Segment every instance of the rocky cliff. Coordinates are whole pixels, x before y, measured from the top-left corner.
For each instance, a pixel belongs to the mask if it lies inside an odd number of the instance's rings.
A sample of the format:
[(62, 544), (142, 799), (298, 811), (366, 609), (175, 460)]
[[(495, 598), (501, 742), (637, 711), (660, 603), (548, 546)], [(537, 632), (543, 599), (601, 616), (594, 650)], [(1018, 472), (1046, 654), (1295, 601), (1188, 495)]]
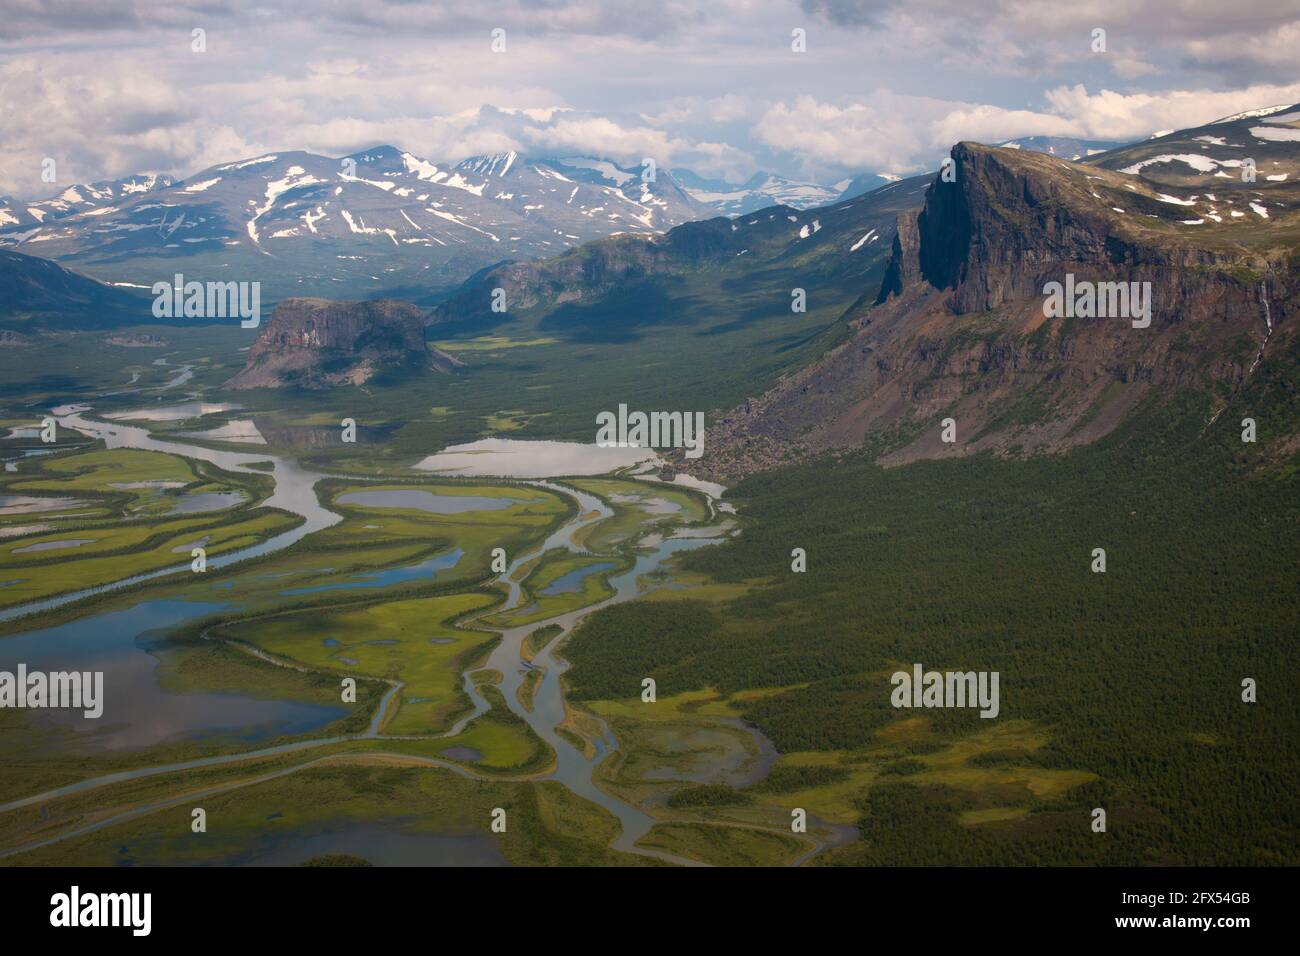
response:
[(449, 355), (425, 346), (423, 309), (399, 300), (342, 302), (313, 298), (291, 298), (279, 303), (249, 352), (246, 367), (225, 384), (234, 389), (293, 386), (316, 388), (342, 384), (363, 384), (378, 375), (416, 372), (434, 366), (447, 371), (461, 364)]
[[(1051, 156), (963, 143), (952, 149), (955, 177), (935, 177), (918, 212), (900, 214), (889, 262), (873, 307), (860, 309), (849, 341), (711, 425), (703, 470), (728, 479), (818, 452), (869, 447), (884, 464), (990, 450), (1002, 454), (1060, 450), (1104, 436), (1147, 399), (1161, 401), (1188, 389), (1200, 392), (1216, 417), (1267, 358), (1285, 356), (1300, 310), (1300, 188), (1281, 172), (1263, 183), (1234, 178), (1222, 170), (1233, 161), (1187, 157), (1210, 170), (1201, 180), (1185, 176), (1179, 187), (1142, 175), (1144, 162), (1169, 163), (1170, 154), (1124, 166), (1122, 156), (1103, 166), (1068, 163)], [(1045, 315), (1050, 284), (1149, 284), (1150, 323), (1129, 314)], [(954, 419), (957, 441), (942, 442), (941, 420)]]

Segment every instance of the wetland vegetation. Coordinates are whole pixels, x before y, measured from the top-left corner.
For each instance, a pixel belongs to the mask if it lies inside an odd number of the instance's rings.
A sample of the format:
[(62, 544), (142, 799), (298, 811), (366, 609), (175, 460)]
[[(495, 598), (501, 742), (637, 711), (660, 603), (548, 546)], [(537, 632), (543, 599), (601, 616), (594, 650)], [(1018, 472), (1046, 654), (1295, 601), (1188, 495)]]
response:
[[(376, 409), (358, 419), (363, 440), (352, 448), (320, 444), (342, 415), (317, 411), (282, 429), (293, 400), (267, 415), (255, 394), (244, 408), (146, 424), (172, 447), (114, 447), (67, 427), (50, 453), (24, 457), (0, 476), (0, 611), (167, 567), (179, 571), (0, 624), (0, 648), (33, 649), (50, 635), (99, 647), (144, 690), (104, 728), (1, 711), (0, 849), (7, 863), (300, 863), (330, 859), (401, 864), (413, 840), (420, 860), (475, 864), (1293, 863), (1297, 805), (1277, 768), (1295, 763), (1298, 717), (1291, 706), (1240, 707), (1240, 677), (1289, 672), (1294, 654), (1279, 636), (1296, 616), (1296, 469), (1196, 438), (1203, 408), (1140, 416), (1107, 439), (1068, 455), (1010, 462), (987, 457), (880, 469), (867, 452), (766, 472), (728, 491), (733, 517), (694, 489), (627, 474), (535, 480), (432, 476), (411, 468), (427, 450)], [(954, 711), (897, 712), (889, 706), (889, 673), (913, 660), (1004, 674), (1002, 715), (995, 723)], [(329, 522), (271, 504), (289, 457), (319, 469), (301, 480)], [(263, 422), (268, 445), (251, 450), (213, 436), (231, 415)], [(520, 403), (488, 429), (564, 436), (556, 421), (522, 414)], [(185, 809), (201, 798), (220, 838), (190, 841)], [(190, 547), (248, 558), (191, 574)], [(1087, 811), (1108, 806), (1111, 840), (1089, 840)], [(217, 348), (207, 361), (186, 359), (204, 390), (223, 361)], [(504, 363), (545, 345), (474, 345)], [(455, 418), (451, 399), (430, 407), (436, 432)], [(508, 809), (507, 835), (487, 830), (492, 808)], [(810, 573), (791, 572), (790, 547), (807, 549)], [(1087, 571), (1095, 545), (1108, 549), (1107, 574)], [(161, 735), (133, 732), (149, 715), (164, 718)], [(791, 809), (808, 812), (807, 833), (790, 832)], [(355, 703), (340, 702), (340, 681), (357, 680)], [(211, 510), (176, 510), (187, 497), (218, 504)], [(644, 678), (656, 680), (656, 700), (641, 700)], [(314, 530), (281, 544), (306, 519)]]

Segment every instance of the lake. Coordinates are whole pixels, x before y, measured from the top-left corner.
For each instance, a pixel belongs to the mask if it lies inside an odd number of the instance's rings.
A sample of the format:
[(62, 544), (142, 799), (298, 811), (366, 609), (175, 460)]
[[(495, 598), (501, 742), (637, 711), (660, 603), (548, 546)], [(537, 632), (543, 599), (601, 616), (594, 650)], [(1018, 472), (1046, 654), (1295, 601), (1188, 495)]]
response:
[(418, 462), (414, 467), (418, 470), (436, 473), (481, 477), (547, 478), (552, 477), (603, 474), (658, 458), (654, 449), (605, 447), (585, 443), (550, 441), (523, 441), (495, 438), (488, 438), (469, 443), (451, 446)]
[(99, 719), (86, 719), (80, 710), (32, 710), (30, 720), (49, 729), (72, 732), (71, 744), (92, 749), (117, 750), (138, 749), (166, 742), (212, 736), (230, 736), (253, 743), (275, 735), (308, 733), (345, 715), (348, 708), (288, 700), (267, 700), (230, 692), (180, 692), (164, 689), (159, 682), (160, 653), (166, 653), (165, 642), (149, 641), (149, 636), (221, 610), (224, 604), (173, 600), (156, 600), (0, 639), (0, 654), (6, 662), (24, 662), (30, 671), (78, 670), (104, 672), (104, 711)]

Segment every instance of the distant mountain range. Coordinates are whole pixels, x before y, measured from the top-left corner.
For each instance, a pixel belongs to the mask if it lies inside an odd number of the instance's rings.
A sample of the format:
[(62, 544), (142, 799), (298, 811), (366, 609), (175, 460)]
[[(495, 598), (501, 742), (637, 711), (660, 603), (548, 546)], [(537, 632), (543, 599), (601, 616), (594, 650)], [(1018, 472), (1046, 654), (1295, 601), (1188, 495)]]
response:
[(0, 229), (37, 226), (79, 214), (91, 213), (115, 203), (120, 203), (135, 197), (171, 186), (176, 181), (170, 176), (143, 174), (125, 178), (71, 186), (51, 198), (26, 202), (7, 196), (0, 197)]
[[(679, 187), (671, 173), (659, 170), (653, 182), (642, 182), (641, 171), (594, 159), (532, 160), (513, 153), (473, 158), (455, 166), (440, 166), (387, 145), (337, 159), (304, 152), (281, 152), (212, 167), (183, 180), (136, 192), (96, 190), (94, 206), (54, 206), (64, 199), (7, 207), (11, 222), (0, 234), (0, 245), (58, 260), (105, 279), (149, 286), (178, 272), (201, 281), (261, 281), (266, 300), (308, 291), (339, 297), (370, 297), (400, 289), (416, 299), (458, 282), (479, 268), (507, 259), (543, 257), (615, 232), (658, 233), (678, 223), (714, 214)], [(89, 191), (76, 186), (61, 195), (85, 195)]]
[[(802, 182), (761, 171), (740, 185), (699, 176), (687, 169), (660, 169), (646, 182), (641, 169), (594, 157), (529, 158), (513, 152), (472, 158), (454, 165), (437, 164), (391, 146), (380, 146), (337, 159), (301, 151), (273, 153), (210, 167), (183, 180), (153, 175), (67, 187), (49, 199), (29, 202), (0, 198), (0, 246), (55, 260), (109, 282), (147, 287), (180, 273), (198, 281), (260, 281), (267, 303), (296, 294), (361, 299), (393, 295), (431, 305), (475, 271), (498, 263), (548, 257), (593, 240), (616, 234), (658, 234), (683, 223), (718, 216), (742, 216), (777, 205), (802, 211), (855, 197), (899, 177), (869, 172), (832, 185)], [(1059, 149), (1064, 141), (1038, 138), (1024, 148)]]
[[(703, 178), (686, 169), (673, 169), (672, 173), (690, 196), (702, 204), (711, 207), (718, 214), (734, 216), (747, 214), (776, 205), (784, 205), (799, 210), (828, 204), (839, 198), (843, 188), (796, 181), (769, 172), (759, 172), (739, 186), (720, 180)], [(877, 179), (877, 186), (885, 181)]]
[[(880, 278), (889, 247), (890, 232), (897, 214), (920, 203), (930, 175), (901, 180), (859, 197), (808, 210), (778, 205), (732, 219), (718, 218), (680, 225), (661, 236), (611, 236), (550, 259), (504, 263), (475, 275), (430, 313), (428, 320), (442, 334), (483, 332), (523, 315), (539, 319), (542, 331), (593, 341), (618, 341), (630, 338), (637, 322), (653, 320), (655, 312), (674, 314), (695, 309), (686, 303), (667, 304), (675, 296), (671, 288), (680, 278), (703, 273), (723, 286), (753, 290), (771, 287), (773, 300), (789, 310), (789, 290), (796, 286), (834, 287), (851, 298)], [(507, 316), (492, 309), (492, 291), (502, 288), (511, 311)]]

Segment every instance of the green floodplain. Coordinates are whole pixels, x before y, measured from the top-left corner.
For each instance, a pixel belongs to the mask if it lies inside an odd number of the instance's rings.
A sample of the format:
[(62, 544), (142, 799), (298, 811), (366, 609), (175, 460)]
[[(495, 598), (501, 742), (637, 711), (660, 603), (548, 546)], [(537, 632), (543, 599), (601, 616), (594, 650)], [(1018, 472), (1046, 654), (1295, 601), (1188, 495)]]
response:
[[(285, 864), (338, 861), (488, 865), (862, 865), (866, 864), (1263, 865), (1300, 863), (1300, 805), (1292, 782), (1300, 759), (1300, 713), (1277, 682), (1296, 673), (1297, 568), (1300, 564), (1300, 468), (1262, 415), (1259, 445), (1234, 443), (1230, 427), (1205, 435), (1210, 402), (1147, 408), (1103, 441), (1058, 457), (922, 462), (885, 470), (865, 451), (762, 473), (727, 490), (730, 518), (700, 493), (626, 474), (556, 479), (553, 489), (525, 481), (429, 477), (411, 466), (445, 444), (483, 437), (578, 438), (618, 377), (600, 341), (559, 343), (527, 327), (454, 343), (481, 364), (460, 379), (326, 395), (222, 394), (218, 385), (242, 362), (232, 330), (194, 330), (158, 364), (69, 341), (31, 378), (3, 389), (0, 502), (0, 610), (171, 568), (174, 572), (0, 625), (0, 662), (30, 634), (74, 634), (79, 621), (133, 621), (141, 606), (157, 610), (115, 650), (147, 673), (142, 700), (181, 708), (175, 732), (135, 733), (147, 710), (93, 733), (35, 712), (0, 709), (0, 861), (7, 865)], [(718, 335), (721, 350), (752, 356), (715, 382), (653, 322), (638, 330), (664, 363), (683, 362), (680, 382), (641, 375), (630, 401), (653, 407), (677, 384), (697, 407), (727, 407), (790, 362), (835, 340), (830, 310), (795, 331), (758, 322)], [(176, 420), (130, 420), (155, 436), (269, 459), (265, 468), (227, 469), (180, 454), (115, 447), (63, 428), (52, 447), (29, 433), (52, 405), (83, 400), (95, 415), (189, 399), (167, 385), (179, 366), (195, 372), (186, 389), (244, 406)], [(996, 721), (968, 711), (892, 709), (889, 674), (917, 660), (928, 668), (1000, 671), (1003, 703)], [(198, 574), (188, 568), (194, 546), (214, 560), (292, 532), (302, 518), (268, 506), (271, 458), (290, 458), (325, 474), (314, 494), (340, 520), (277, 551)], [(718, 543), (675, 554), (641, 580), (639, 598), (615, 602), (616, 583), (668, 536), (722, 526)], [(1263, 368), (1241, 400), (1293, 422), (1299, 410), (1292, 365)], [(601, 800), (586, 799), (557, 778), (558, 745), (587, 755)], [(256, 423), (263, 444), (185, 436), (247, 418)], [(635, 847), (620, 846), (615, 801), (650, 817)], [(559, 544), (548, 539), (585, 515), (578, 495), (592, 496), (608, 511)], [(526, 631), (510, 668), (488, 664), (507, 635)], [(350, 415), (360, 424), (358, 445), (337, 443), (338, 423)], [(533, 556), (503, 575), (494, 552)], [(1107, 573), (1089, 573), (1091, 550), (1106, 546)], [(1245, 677), (1259, 680), (1259, 704), (1241, 703)], [(792, 548), (806, 549), (809, 572), (791, 571)], [(1108, 832), (1093, 833), (1090, 812), (1107, 808)], [(547, 710), (555, 681), (564, 689), (561, 713)], [(206, 810), (207, 832), (192, 832), (192, 808)], [(807, 832), (791, 832), (793, 810), (807, 812)], [(342, 679), (355, 679), (355, 701), (341, 701)], [(491, 830), (493, 810), (506, 810), (506, 832)], [(656, 681), (656, 700), (641, 699), (644, 679)], [(133, 392), (108, 396), (138, 371)]]

